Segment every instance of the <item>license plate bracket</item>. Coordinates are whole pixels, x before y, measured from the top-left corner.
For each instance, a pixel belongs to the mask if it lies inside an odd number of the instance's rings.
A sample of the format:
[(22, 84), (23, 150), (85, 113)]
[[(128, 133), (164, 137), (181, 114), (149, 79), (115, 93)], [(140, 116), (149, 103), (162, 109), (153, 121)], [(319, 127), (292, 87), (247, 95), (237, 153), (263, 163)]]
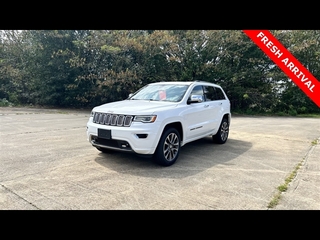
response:
[(113, 138), (111, 136), (111, 130), (107, 129), (98, 129), (98, 137), (101, 138), (105, 139), (109, 139)]

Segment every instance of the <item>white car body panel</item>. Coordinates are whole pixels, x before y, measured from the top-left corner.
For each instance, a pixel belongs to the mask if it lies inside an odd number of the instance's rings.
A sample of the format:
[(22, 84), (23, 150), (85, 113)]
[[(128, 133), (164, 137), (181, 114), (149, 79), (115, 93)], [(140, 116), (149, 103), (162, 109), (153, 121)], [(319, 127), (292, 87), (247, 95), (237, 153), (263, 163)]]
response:
[[(93, 122), (93, 116), (90, 117), (87, 123), (87, 140), (95, 147), (100, 146), (94, 144), (92, 140), (98, 136), (98, 129), (111, 130), (111, 136), (112, 140), (123, 141), (129, 144), (129, 150), (139, 154), (144, 154), (151, 155), (155, 153), (159, 140), (166, 126), (172, 123), (179, 123), (181, 126), (181, 147), (187, 143), (201, 138), (207, 136), (215, 134), (218, 130), (221, 122), (224, 115), (228, 115), (229, 123), (231, 118), (229, 99), (212, 101), (206, 101), (197, 103), (187, 104), (187, 100), (190, 94), (192, 89), (189, 88), (182, 99), (178, 102), (157, 101), (147, 100), (125, 100), (103, 104), (92, 109), (92, 114), (96, 113), (113, 114), (129, 116), (144, 115), (156, 115), (157, 117), (155, 121), (151, 123), (137, 122), (133, 121), (129, 127), (125, 126), (118, 126), (106, 125)], [(170, 82), (171, 84), (208, 84), (204, 82)], [(139, 133), (148, 137), (138, 137)], [(116, 149), (126, 151), (125, 146), (124, 149)], [(121, 142), (121, 146), (126, 144)], [(108, 148), (110, 146), (101, 146)], [(214, 84), (209, 84), (210, 86)]]

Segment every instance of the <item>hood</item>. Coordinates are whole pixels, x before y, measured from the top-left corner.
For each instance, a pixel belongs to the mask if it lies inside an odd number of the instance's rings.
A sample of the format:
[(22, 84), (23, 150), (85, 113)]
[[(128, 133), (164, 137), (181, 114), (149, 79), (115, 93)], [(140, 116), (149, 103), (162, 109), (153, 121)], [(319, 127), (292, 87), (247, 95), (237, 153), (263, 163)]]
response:
[(177, 103), (161, 101), (136, 100), (124, 100), (120, 101), (114, 102), (104, 104), (96, 107), (92, 110), (96, 112), (112, 113), (116, 114), (133, 115), (137, 115), (152, 114), (163, 110), (175, 108), (178, 104)]

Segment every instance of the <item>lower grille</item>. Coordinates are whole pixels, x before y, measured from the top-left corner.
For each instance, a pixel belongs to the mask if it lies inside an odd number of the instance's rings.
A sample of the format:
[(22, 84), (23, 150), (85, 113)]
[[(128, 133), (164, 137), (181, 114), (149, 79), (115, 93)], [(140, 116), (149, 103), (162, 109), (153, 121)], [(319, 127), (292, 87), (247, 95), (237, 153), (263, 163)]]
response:
[(106, 148), (118, 150), (125, 151), (132, 151), (132, 149), (128, 142), (120, 140), (109, 139), (105, 139), (94, 136), (92, 136), (91, 140), (91, 144), (94, 146), (98, 146)]

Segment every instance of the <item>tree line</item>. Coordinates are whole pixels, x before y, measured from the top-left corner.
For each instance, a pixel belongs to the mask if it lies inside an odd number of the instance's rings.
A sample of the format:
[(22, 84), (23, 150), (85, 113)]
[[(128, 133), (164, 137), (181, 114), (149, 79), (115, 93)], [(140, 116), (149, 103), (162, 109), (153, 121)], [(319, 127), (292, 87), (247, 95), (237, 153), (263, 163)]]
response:
[[(0, 102), (18, 105), (32, 105), (79, 108), (88, 108), (108, 102), (124, 99), (131, 93), (148, 83), (160, 81), (179, 81), (202, 80), (219, 84), (224, 88), (231, 102), (232, 110), (241, 113), (285, 113), (291, 115), (313, 113), (320, 113), (320, 109), (240, 30), (1, 30), (0, 35)], [(271, 30), (271, 32), (316, 78), (320, 80), (320, 30)]]

